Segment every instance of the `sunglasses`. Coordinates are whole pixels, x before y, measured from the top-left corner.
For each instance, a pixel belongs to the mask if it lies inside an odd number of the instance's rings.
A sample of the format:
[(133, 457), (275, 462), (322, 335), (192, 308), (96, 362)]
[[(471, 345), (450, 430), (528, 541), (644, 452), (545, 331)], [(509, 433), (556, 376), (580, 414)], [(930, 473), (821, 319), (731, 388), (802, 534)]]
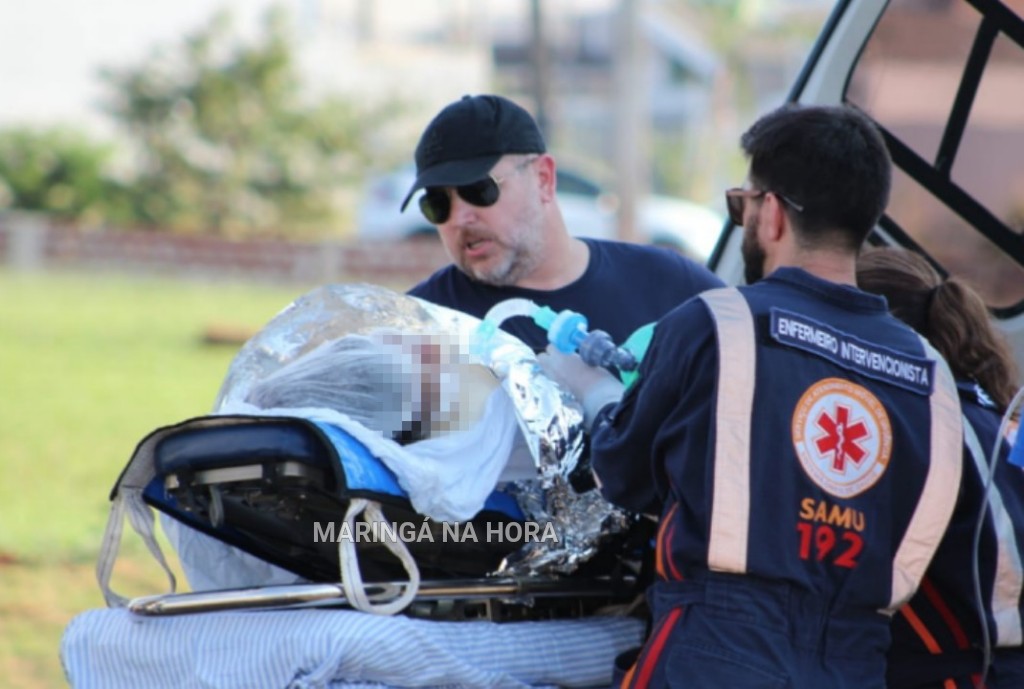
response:
[[(481, 207), (489, 207), (495, 204), (500, 198), (500, 185), (514, 173), (524, 168), (536, 160), (536, 156), (526, 159), (515, 166), (509, 175), (499, 179), (490, 173), (486, 178), (468, 184), (452, 187), (455, 193), (464, 201), (474, 206)], [(451, 195), (446, 187), (427, 188), (419, 200), (420, 209), (424, 217), (431, 223), (437, 225), (445, 223), (449, 218), (451, 210)]]
[(729, 217), (732, 223), (738, 226), (742, 226), (746, 200), (759, 198), (771, 192), (797, 212), (804, 212), (804, 206), (796, 203), (784, 195), (766, 190), (736, 188), (732, 188), (725, 191), (726, 204)]

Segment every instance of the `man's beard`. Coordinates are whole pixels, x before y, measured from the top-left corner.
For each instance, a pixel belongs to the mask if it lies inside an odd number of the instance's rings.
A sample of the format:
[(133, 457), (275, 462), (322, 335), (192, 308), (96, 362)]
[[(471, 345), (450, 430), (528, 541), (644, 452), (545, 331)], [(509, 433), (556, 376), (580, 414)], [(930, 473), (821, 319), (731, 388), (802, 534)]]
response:
[(530, 254), (528, 250), (523, 250), (521, 247), (502, 245), (503, 254), (497, 263), (489, 267), (475, 266), (465, 261), (461, 266), (464, 271), (479, 282), (496, 287), (514, 286), (520, 279), (526, 276), (537, 266), (537, 257)]
[(741, 249), (744, 265), (744, 277), (747, 285), (752, 284), (764, 278), (764, 266), (766, 258), (766, 254), (757, 237), (757, 227), (749, 230), (745, 229)]
[(534, 272), (544, 258), (543, 219), (540, 207), (523, 206), (516, 218), (518, 231), (501, 239), (490, 234), (490, 239), (497, 245), (501, 253), (497, 261), (489, 265), (473, 265), (472, 261), (458, 259), (459, 267), (466, 273), (479, 282), (496, 287), (507, 287), (514, 286)]

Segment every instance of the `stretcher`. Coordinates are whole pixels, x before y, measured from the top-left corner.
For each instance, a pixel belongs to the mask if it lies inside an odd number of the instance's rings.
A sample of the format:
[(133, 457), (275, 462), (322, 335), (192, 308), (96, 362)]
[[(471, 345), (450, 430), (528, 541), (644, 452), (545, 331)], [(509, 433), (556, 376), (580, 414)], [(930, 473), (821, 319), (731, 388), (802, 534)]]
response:
[[(434, 686), (440, 676), (446, 686), (604, 686), (610, 681), (613, 657), (642, 642), (644, 624), (620, 610), (636, 598), (635, 573), (629, 569), (584, 571), (570, 576), (498, 576), (502, 558), (518, 544), (413, 539), (405, 543), (424, 577), (399, 615), (355, 611), (345, 587), (338, 581), (341, 557), (357, 554), (363, 594), (375, 608), (397, 601), (410, 584), (408, 574), (389, 548), (361, 540), (348, 550), (312, 537), (317, 520), (337, 520), (357, 500), (379, 502), (386, 519), (431, 522), (412, 511), (392, 472), (346, 433), (328, 424), (290, 417), (207, 416), (156, 430), (141, 442), (118, 484), (123, 487), (140, 465), (151, 464), (152, 476), (143, 480), (142, 502), (191, 527), (301, 576), (304, 583), (236, 589), (162, 594), (131, 599), (124, 608), (90, 611), (77, 617), (65, 632), (60, 651), (69, 682), (75, 688), (133, 686), (187, 686), (220, 687), (244, 686), (405, 687)], [(524, 523), (525, 516), (512, 495), (498, 489), (474, 521), (483, 534), (488, 519), (500, 524)], [(231, 637), (216, 641), (217, 651), (200, 648), (216, 629), (230, 630)], [(405, 637), (406, 657), (386, 660), (398, 638)], [(431, 533), (442, 537), (444, 525), (430, 524)], [(286, 654), (266, 654), (282, 645), (292, 649)]]
[[(462, 523), (437, 522), (416, 513), (393, 473), (351, 436), (336, 426), (297, 417), (212, 416), (193, 419), (155, 432), (139, 446), (142, 454), (151, 446), (154, 475), (143, 491), (143, 501), (187, 526), (301, 577), (304, 584), (151, 597), (130, 602), (129, 609), (140, 614), (294, 605), (352, 605), (354, 596), (364, 595), (374, 606), (393, 602), (409, 587), (410, 567), (419, 581), (406, 613), (429, 617), (517, 619), (582, 615), (601, 606), (624, 603), (634, 595), (635, 573), (623, 569), (571, 576), (500, 577), (502, 560), (529, 542), (536, 545), (545, 537), (542, 527), (529, 521), (511, 493), (496, 489), (473, 520)], [(353, 504), (379, 505), (376, 522), (352, 518)], [(346, 575), (359, 581), (360, 590), (356, 595), (338, 580)]]
[[(244, 346), (231, 366), (212, 413), (156, 429), (140, 441), (111, 493), (111, 510), (97, 566), (97, 578), (109, 609), (88, 611), (73, 620), (62, 639), (61, 657), (72, 687), (245, 687), (602, 686), (610, 682), (614, 656), (642, 642), (644, 622), (628, 613), (638, 599), (641, 562), (651, 534), (628, 528), (627, 518), (591, 489), (573, 489), (570, 480), (583, 446), (581, 411), (538, 368), (531, 351), (496, 332), (483, 356), (501, 383), (473, 431), (502, 439), (502, 452), (483, 451), (465, 440), (480, 434), (452, 436), (459, 451), (427, 453), (419, 442), (418, 454), (330, 407), (256, 408), (246, 402), (250, 386), (325, 341), (384, 326), (447, 332), (459, 343), (472, 343), (478, 321), (369, 286), (329, 286), (298, 299)], [(169, 574), (170, 592), (129, 599), (112, 590), (114, 565), (127, 522)], [(180, 593), (155, 533), (154, 512), (158, 514), (193, 588)], [(232, 577), (207, 576), (219, 561)]]

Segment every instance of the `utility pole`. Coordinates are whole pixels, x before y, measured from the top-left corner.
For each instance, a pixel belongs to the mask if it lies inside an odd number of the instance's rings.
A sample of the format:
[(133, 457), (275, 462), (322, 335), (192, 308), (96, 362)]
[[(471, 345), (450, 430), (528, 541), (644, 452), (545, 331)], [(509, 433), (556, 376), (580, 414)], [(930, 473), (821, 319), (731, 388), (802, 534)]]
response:
[(640, 238), (637, 219), (638, 200), (647, 188), (648, 164), (647, 130), (648, 106), (647, 79), (639, 36), (638, 5), (641, 0), (620, 0), (616, 20), (616, 43), (613, 97), (615, 146), (614, 154), (619, 202), (618, 221), (618, 237), (624, 241), (636, 241)]
[(532, 87), (535, 106), (535, 117), (545, 140), (550, 140), (550, 92), (551, 70), (550, 57), (543, 17), (541, 0), (530, 0), (531, 39), (530, 54), (530, 61), (532, 76)]
[(356, 40), (360, 44), (370, 44), (376, 38), (375, 33), (375, 9), (373, 5), (373, 0), (357, 0), (355, 11)]

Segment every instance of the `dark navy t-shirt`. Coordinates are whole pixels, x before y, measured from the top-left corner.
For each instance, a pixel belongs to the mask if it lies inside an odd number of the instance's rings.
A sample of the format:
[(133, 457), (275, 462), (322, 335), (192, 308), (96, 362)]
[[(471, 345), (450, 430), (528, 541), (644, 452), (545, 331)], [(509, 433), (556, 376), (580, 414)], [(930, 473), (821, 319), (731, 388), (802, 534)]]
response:
[[(705, 267), (668, 249), (620, 242), (584, 239), (591, 251), (587, 269), (578, 280), (560, 289), (548, 291), (513, 287), (495, 287), (473, 280), (453, 265), (443, 268), (408, 292), (413, 296), (481, 318), (496, 304), (511, 298), (524, 298), (557, 311), (568, 309), (587, 316), (589, 330), (604, 330), (620, 345), (637, 329), (657, 320), (677, 305), (704, 290), (723, 286), (722, 281)], [(527, 317), (513, 317), (503, 323), (502, 327), (539, 352), (547, 346), (546, 333)]]

